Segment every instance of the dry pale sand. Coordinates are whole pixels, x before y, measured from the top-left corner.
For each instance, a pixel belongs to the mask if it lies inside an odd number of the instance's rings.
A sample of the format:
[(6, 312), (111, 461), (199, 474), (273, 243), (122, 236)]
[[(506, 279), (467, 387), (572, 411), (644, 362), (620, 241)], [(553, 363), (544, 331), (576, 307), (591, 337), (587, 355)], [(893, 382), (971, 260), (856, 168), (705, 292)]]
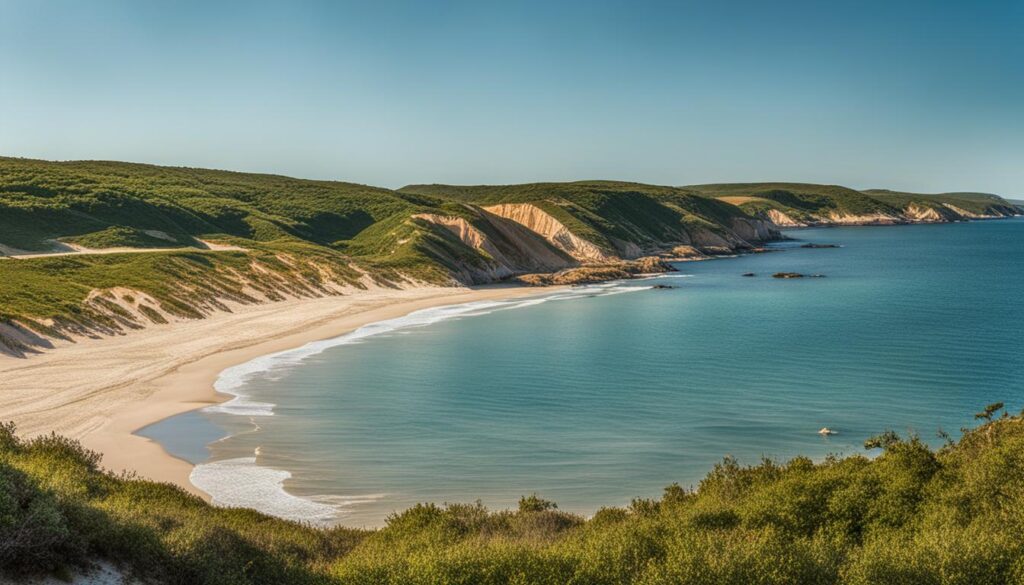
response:
[(245, 249), (234, 245), (222, 244), (201, 240), (197, 240), (206, 248), (146, 248), (116, 247), (99, 249), (86, 247), (74, 244), (55, 242), (55, 250), (40, 252), (25, 251), (0, 244), (0, 259), (28, 259), (67, 256), (100, 255), (135, 253), (176, 252), (201, 250), (210, 251), (244, 251)]
[(23, 359), (0, 355), (0, 419), (15, 421), (21, 435), (31, 436), (52, 432), (78, 439), (87, 447), (103, 454), (103, 466), (116, 471), (131, 470), (146, 478), (171, 482), (201, 496), (207, 496), (189, 483), (190, 464), (167, 454), (159, 444), (131, 433), (155, 421), (229, 398), (214, 391), (213, 384), (221, 371), (259, 356), (299, 346), (307, 342), (338, 336), (372, 322), (395, 318), (414, 311), (435, 306), (540, 294), (537, 289), (522, 287), (483, 287), (479, 288), (419, 288), (407, 290), (373, 290), (345, 296), (296, 300), (239, 308), (235, 312), (218, 314), (206, 319), (157, 326), (118, 337), (81, 341)]

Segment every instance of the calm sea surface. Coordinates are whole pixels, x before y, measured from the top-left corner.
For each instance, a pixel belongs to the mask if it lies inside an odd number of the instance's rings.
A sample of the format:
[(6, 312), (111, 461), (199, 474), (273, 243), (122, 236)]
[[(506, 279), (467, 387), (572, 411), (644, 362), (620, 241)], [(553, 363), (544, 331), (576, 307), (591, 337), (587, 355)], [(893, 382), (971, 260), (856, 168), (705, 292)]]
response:
[[(762, 459), (861, 452), (864, 439), (883, 430), (912, 431), (935, 443), (940, 427), (955, 435), (984, 404), (1003, 399), (1014, 412), (1024, 406), (1024, 219), (957, 224), (801, 230), (789, 234), (803, 241), (841, 244), (839, 249), (787, 248), (780, 252), (680, 265), (674, 277), (582, 289), (536, 299), (432, 311), (226, 372), (219, 386), (242, 396), (226, 406), (175, 417), (142, 430), (175, 454), (199, 464), (192, 479), (222, 503), (251, 506), (280, 515), (357, 526), (379, 526), (390, 512), (421, 502), (481, 501), (494, 508), (511, 506), (522, 495), (534, 492), (580, 514), (658, 494), (670, 482), (693, 486), (726, 454), (752, 464)], [(826, 278), (778, 281), (769, 276), (777, 270), (826, 274)], [(826, 439), (816, 432), (825, 425), (839, 433)], [(643, 290), (654, 284), (669, 284), (674, 290)]]

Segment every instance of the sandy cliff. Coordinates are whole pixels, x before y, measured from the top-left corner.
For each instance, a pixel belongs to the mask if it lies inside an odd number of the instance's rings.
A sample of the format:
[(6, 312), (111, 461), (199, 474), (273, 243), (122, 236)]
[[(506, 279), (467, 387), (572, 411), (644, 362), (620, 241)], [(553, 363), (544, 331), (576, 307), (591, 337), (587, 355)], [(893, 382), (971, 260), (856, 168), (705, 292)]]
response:
[(994, 207), (984, 213), (973, 212), (949, 203), (935, 204), (921, 204), (912, 202), (902, 209), (889, 213), (873, 213), (857, 214), (832, 210), (825, 214), (805, 213), (798, 219), (783, 211), (775, 209), (767, 209), (756, 214), (779, 227), (787, 228), (817, 226), (832, 226), (891, 225), (913, 223), (938, 223), (982, 219), (995, 219), (1016, 216), (1013, 210)]
[(603, 262), (613, 259), (614, 256), (602, 250), (599, 246), (572, 233), (568, 228), (555, 218), (533, 204), (504, 204), (489, 206), (483, 208), (488, 212), (511, 220), (540, 235), (554, 246), (582, 263), (595, 262)]
[(457, 279), (464, 282), (483, 283), (504, 279), (515, 274), (530, 272), (552, 272), (579, 264), (573, 258), (548, 242), (538, 234), (513, 221), (487, 211), (467, 208), (469, 218), (461, 216), (445, 216), (434, 214), (419, 214), (414, 217), (445, 229), (452, 233), (461, 243), (483, 255), (483, 262), (465, 262), (462, 266), (454, 267)]

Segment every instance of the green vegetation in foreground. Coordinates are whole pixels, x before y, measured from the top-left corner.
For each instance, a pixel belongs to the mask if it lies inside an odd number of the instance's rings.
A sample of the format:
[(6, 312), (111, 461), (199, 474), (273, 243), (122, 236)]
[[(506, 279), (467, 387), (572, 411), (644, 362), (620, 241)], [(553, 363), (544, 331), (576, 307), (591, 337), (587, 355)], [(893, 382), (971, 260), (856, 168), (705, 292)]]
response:
[(391, 517), (382, 530), (318, 529), (244, 510), (215, 508), (175, 487), (100, 471), (99, 458), (72, 441), (54, 436), (19, 441), (12, 426), (0, 427), (0, 568), (13, 576), (39, 570), (67, 574), (93, 558), (115, 561), (131, 573), (162, 583), (198, 584), (287, 583), (416, 584), (670, 584), (973, 584), (1024, 583), (1024, 421), (994, 404), (978, 415), (983, 424), (935, 451), (915, 437), (901, 439), (892, 431), (869, 440), (866, 446), (883, 450), (877, 457), (829, 458), (819, 464), (801, 456), (783, 464), (767, 461), (749, 468), (727, 458), (705, 477), (695, 492), (670, 485), (659, 500), (636, 500), (627, 508), (604, 508), (588, 520), (558, 511), (554, 504), (533, 496), (523, 498), (517, 511), (491, 512), (478, 504), (420, 505)]
[(990, 215), (1006, 214), (1011, 215), (1015, 212), (1011, 203), (996, 195), (980, 193), (958, 193), (924, 194), (875, 189), (860, 191), (836, 185), (828, 185), (797, 183), (736, 183), (722, 184), (693, 185), (684, 188), (709, 197), (724, 198), (751, 198), (739, 204), (740, 208), (756, 216), (771, 209), (782, 211), (798, 221), (815, 221), (833, 212), (843, 215), (865, 215), (880, 214), (898, 217), (911, 203), (921, 208), (936, 209), (944, 218), (950, 213), (944, 204), (949, 204), (971, 213)]

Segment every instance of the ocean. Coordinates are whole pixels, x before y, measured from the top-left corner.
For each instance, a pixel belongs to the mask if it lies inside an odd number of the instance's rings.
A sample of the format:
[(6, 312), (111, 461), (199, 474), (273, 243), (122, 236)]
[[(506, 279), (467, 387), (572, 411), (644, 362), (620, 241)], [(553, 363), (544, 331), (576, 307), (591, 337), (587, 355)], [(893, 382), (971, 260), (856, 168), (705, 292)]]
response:
[[(164, 420), (139, 432), (161, 442), (170, 453), (198, 464), (191, 479), (219, 502), (317, 523), (380, 527), (389, 514), (422, 502), (481, 502), (492, 508), (513, 507), (521, 495), (536, 494), (580, 515), (658, 495), (671, 483), (693, 488), (726, 455), (750, 465), (767, 458), (862, 454), (865, 439), (889, 428), (940, 445), (939, 429), (956, 436), (988, 402), (1004, 401), (1013, 413), (1024, 407), (1024, 303), (1024, 218), (951, 224), (793, 230), (775, 252), (677, 264), (679, 272), (648, 279), (589, 286), (529, 298), (431, 309), (224, 371), (216, 386), (236, 397), (224, 404)], [(824, 274), (825, 278), (773, 279), (778, 271)], [(840, 248), (802, 249), (805, 242), (839, 244)], [(817, 431), (826, 425), (837, 434), (822, 437)]]

